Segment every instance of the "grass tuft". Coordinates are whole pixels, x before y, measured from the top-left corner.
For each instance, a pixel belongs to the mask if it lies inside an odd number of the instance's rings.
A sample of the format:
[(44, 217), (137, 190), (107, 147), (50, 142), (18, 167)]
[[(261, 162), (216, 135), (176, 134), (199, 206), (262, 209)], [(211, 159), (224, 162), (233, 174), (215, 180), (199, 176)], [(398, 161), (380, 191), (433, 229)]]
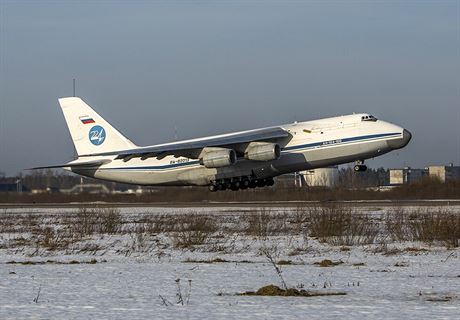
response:
[(262, 287), (256, 291), (247, 291), (243, 293), (237, 295), (244, 296), (268, 296), (299, 297), (308, 297), (323, 296), (327, 296), (346, 295), (346, 292), (324, 292), (314, 291), (300, 290), (293, 288), (283, 289), (277, 286), (273, 285), (269, 285)]
[(315, 262), (314, 265), (317, 265), (321, 267), (331, 267), (336, 266), (344, 263), (340, 260), (338, 261), (334, 261), (327, 259), (325, 259), (319, 262)]

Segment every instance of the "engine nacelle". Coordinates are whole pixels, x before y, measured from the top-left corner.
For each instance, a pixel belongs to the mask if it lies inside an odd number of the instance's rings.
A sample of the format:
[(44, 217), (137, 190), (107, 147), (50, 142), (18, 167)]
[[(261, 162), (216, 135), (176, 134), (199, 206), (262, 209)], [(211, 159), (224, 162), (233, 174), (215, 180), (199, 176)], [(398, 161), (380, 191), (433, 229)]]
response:
[(275, 160), (279, 158), (281, 154), (281, 150), (279, 145), (275, 143), (257, 142), (251, 142), (245, 150), (244, 154), (245, 158), (249, 160), (262, 161), (266, 161)]
[(235, 164), (237, 161), (237, 157), (236, 152), (232, 149), (213, 147), (207, 147), (202, 150), (199, 158), (201, 164), (208, 168), (216, 168), (223, 167)]

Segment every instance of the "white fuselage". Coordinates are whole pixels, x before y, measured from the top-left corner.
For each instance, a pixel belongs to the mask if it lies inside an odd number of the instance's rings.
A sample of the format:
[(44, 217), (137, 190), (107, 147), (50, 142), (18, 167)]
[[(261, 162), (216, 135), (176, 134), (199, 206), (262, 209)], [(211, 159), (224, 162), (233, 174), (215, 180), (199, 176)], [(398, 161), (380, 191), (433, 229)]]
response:
[(126, 183), (144, 185), (208, 185), (214, 180), (248, 176), (260, 178), (267, 178), (298, 171), (341, 164), (375, 157), (405, 146), (411, 138), (410, 133), (403, 128), (387, 122), (375, 119), (371, 121), (363, 120), (368, 114), (355, 114), (312, 121), (301, 122), (280, 126), (290, 133), (290, 137), (277, 142), (282, 150), (279, 159), (271, 161), (250, 161), (240, 157), (236, 164), (219, 168), (207, 168), (201, 164), (198, 159), (169, 156), (159, 159), (154, 157), (145, 159), (135, 158), (126, 161), (113, 157), (86, 157), (86, 160), (108, 159), (112, 161), (95, 169), (72, 168), (72, 172), (96, 178)]

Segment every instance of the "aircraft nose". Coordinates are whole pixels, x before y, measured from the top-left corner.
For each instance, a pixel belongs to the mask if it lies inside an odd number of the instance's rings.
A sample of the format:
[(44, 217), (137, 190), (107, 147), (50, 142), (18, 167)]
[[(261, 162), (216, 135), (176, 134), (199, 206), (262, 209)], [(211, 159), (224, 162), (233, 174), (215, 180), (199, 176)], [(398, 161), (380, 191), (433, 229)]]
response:
[(399, 149), (404, 147), (408, 144), (412, 137), (412, 135), (408, 130), (404, 129), (403, 128), (402, 136), (400, 139), (396, 139), (388, 141), (387, 142), (387, 143), (391, 149)]
[(408, 130), (404, 129), (403, 132), (403, 136), (402, 140), (403, 144), (402, 147), (404, 147), (408, 144), (412, 137), (412, 135)]

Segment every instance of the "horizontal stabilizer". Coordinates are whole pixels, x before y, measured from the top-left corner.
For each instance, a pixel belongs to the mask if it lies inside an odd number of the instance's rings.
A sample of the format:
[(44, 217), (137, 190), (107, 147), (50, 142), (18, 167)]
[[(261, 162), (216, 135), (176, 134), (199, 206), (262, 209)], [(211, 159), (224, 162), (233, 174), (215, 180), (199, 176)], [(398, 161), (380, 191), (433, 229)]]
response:
[(73, 167), (77, 168), (86, 167), (97, 167), (110, 162), (112, 161), (108, 159), (103, 159), (105, 160), (97, 160), (82, 162), (72, 162), (64, 164), (58, 165), (47, 166), (30, 168), (26, 170), (50, 169), (57, 168)]

